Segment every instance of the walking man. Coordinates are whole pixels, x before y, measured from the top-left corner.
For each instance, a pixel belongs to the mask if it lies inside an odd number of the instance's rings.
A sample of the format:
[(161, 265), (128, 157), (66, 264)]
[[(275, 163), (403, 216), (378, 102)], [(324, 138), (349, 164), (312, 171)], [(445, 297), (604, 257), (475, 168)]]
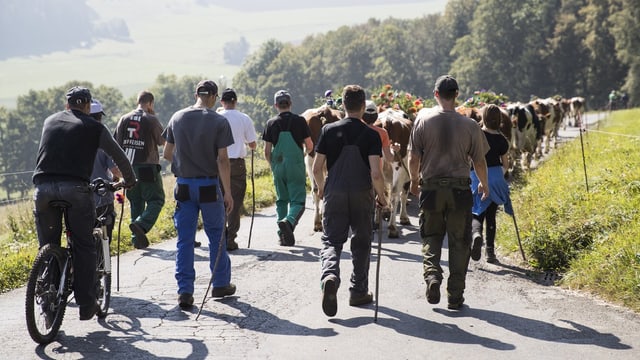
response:
[(63, 200), (71, 204), (68, 210), (68, 217), (73, 245), (73, 263), (74, 273), (73, 280), (74, 296), (79, 308), (80, 320), (90, 320), (97, 312), (96, 295), (96, 247), (92, 233), (96, 216), (93, 195), (88, 186), (94, 162), (98, 148), (104, 149), (107, 154), (111, 156), (122, 171), (125, 181), (125, 187), (133, 186), (136, 180), (133, 170), (124, 153), (105, 126), (89, 116), (92, 98), (89, 89), (81, 87), (73, 87), (66, 92), (67, 110), (56, 113), (45, 119), (33, 176), (35, 211), (35, 223), (40, 247), (50, 243), (60, 246), (62, 227), (62, 213), (59, 209), (50, 205), (51, 201)]
[[(112, 182), (114, 178), (122, 178), (122, 174), (111, 157), (106, 154), (103, 149), (98, 149), (94, 163), (91, 179), (101, 178)], [(113, 192), (107, 190), (103, 197), (95, 193), (94, 196), (96, 211), (96, 215), (106, 217), (106, 225), (109, 242), (111, 241), (116, 218), (116, 214), (114, 204), (114, 196)], [(91, 99), (90, 116), (102, 123), (102, 118), (105, 114), (101, 103), (95, 99)]]
[(185, 310), (193, 305), (194, 282), (196, 275), (194, 265), (194, 246), (199, 214), (201, 213), (205, 232), (209, 241), (209, 267), (213, 275), (212, 290), (212, 297), (222, 297), (235, 294), (236, 286), (230, 282), (231, 272), (231, 262), (225, 246), (221, 242), (225, 241), (224, 237), (225, 217), (233, 207), (233, 199), (230, 191), (222, 192), (221, 188), (230, 189), (230, 168), (227, 147), (233, 143), (233, 136), (227, 119), (215, 111), (214, 106), (217, 102), (218, 88), (212, 80), (204, 80), (197, 83), (195, 95), (196, 100), (195, 104), (174, 113), (162, 135), (166, 140), (163, 157), (172, 163), (171, 170), (176, 177), (174, 195), (177, 203), (174, 215), (174, 222), (177, 232), (176, 277), (178, 288), (178, 305)]
[(247, 154), (246, 145), (253, 151), (256, 147), (256, 132), (251, 118), (244, 113), (236, 109), (237, 101), (237, 95), (233, 89), (227, 88), (222, 92), (221, 101), (224, 109), (218, 112), (225, 117), (226, 117), (231, 127), (234, 143), (227, 148), (230, 163), (231, 189), (230, 189), (234, 205), (227, 219), (226, 231), (227, 243), (226, 247), (229, 252), (238, 249), (238, 245), (235, 240), (240, 226), (240, 219), (244, 208), (243, 205), (246, 192), (247, 182), (247, 173), (245, 159)]
[(125, 151), (133, 167), (139, 181), (136, 186), (126, 192), (127, 197), (130, 201), (132, 242), (136, 249), (145, 249), (149, 244), (146, 234), (154, 225), (165, 202), (165, 197), (159, 162), (159, 152), (158, 147), (164, 145), (165, 141), (161, 135), (163, 130), (162, 126), (154, 114), (154, 95), (147, 91), (141, 91), (138, 96), (136, 109), (120, 118), (116, 128), (115, 135), (116, 140)]
[(488, 197), (489, 193), (485, 155), (489, 150), (489, 145), (479, 125), (474, 121), (455, 112), (455, 100), (458, 95), (458, 85), (456, 80), (447, 74), (438, 78), (435, 84), (434, 96), (441, 109), (436, 110), (424, 109), (418, 113), (410, 139), (409, 168), (411, 180), (410, 192), (420, 198), (420, 231), (423, 244), (423, 273), (427, 288), (426, 295), (429, 303), (436, 304), (440, 302), (440, 287), (443, 271), (440, 263), (443, 240), (446, 234), (448, 239), (449, 259), (449, 277), (447, 285), (448, 309), (460, 309), (464, 302), (465, 278), (470, 257), (472, 210), (473, 200), (470, 185), (470, 172), (471, 160), (479, 180), (477, 188), (483, 199)]
[[(349, 304), (355, 307), (373, 302), (373, 296), (368, 287), (368, 278), (373, 227), (372, 211), (375, 195), (379, 206), (386, 207), (381, 166), (382, 147), (380, 137), (376, 131), (370, 128), (361, 120), (365, 110), (365, 92), (359, 85), (349, 85), (344, 88), (342, 98), (347, 117), (339, 121), (324, 126), (318, 141), (313, 167), (314, 178), (318, 185), (318, 196), (323, 199), (324, 213), (321, 257), (322, 269), (321, 281), (323, 294), (322, 307), (326, 316), (334, 316), (337, 312), (337, 302), (336, 293), (340, 283), (340, 258), (350, 230), (351, 232), (351, 251), (353, 270), (350, 280), (350, 295)], [(326, 185), (323, 170), (326, 164), (328, 171)]]
[(274, 96), (274, 106), (279, 114), (267, 122), (262, 136), (265, 143), (265, 156), (272, 169), (276, 195), (276, 210), (278, 218), (278, 233), (280, 240), (280, 245), (287, 246), (295, 245), (294, 230), (305, 209), (306, 193), (306, 177), (304, 159), (305, 154), (313, 150), (313, 143), (310, 137), (311, 132), (304, 118), (291, 112), (292, 102), (290, 93), (285, 90), (279, 90)]

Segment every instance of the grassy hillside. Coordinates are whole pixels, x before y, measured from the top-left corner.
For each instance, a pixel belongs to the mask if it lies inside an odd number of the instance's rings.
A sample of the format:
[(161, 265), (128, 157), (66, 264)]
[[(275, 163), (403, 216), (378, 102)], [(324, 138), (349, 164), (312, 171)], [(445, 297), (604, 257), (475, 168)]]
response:
[[(640, 312), (640, 150), (640, 111), (636, 110), (618, 111), (603, 122), (600, 127), (583, 135), (584, 153), (589, 190), (586, 189), (580, 137), (563, 146), (548, 161), (518, 184), (511, 192), (521, 238), (529, 264), (540, 270), (558, 272), (563, 275), (559, 284), (568, 288), (583, 290), (628, 307)], [(502, 213), (499, 219), (497, 242), (502, 252), (510, 252), (515, 260), (520, 259), (516, 235), (512, 219)]]

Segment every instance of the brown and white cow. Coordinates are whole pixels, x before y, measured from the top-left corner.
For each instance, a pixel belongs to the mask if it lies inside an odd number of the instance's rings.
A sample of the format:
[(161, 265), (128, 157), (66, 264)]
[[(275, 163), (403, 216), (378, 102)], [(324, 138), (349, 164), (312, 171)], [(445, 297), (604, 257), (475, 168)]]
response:
[[(542, 128), (544, 144), (544, 153), (548, 153), (551, 147), (556, 147), (559, 129), (562, 121), (561, 108), (559, 102), (552, 98), (547, 98), (545, 99), (537, 99), (530, 102), (538, 116)], [(541, 145), (538, 149), (538, 156), (542, 157), (543, 148)]]
[(582, 97), (572, 97), (570, 100), (570, 118), (573, 118), (573, 124), (572, 126), (576, 127), (580, 127), (582, 123), (582, 115), (584, 111), (585, 105), (585, 99)]
[(407, 201), (409, 190), (409, 182), (410, 178), (407, 165), (408, 144), (413, 124), (404, 114), (404, 112), (392, 109), (387, 109), (378, 114), (378, 120), (373, 124), (383, 128), (387, 131), (391, 143), (399, 146), (399, 150), (394, 153), (394, 157), (391, 166), (391, 174), (385, 173), (385, 182), (390, 183), (390, 196), (391, 214), (388, 227), (388, 238), (399, 238), (399, 232), (396, 226), (396, 217), (399, 207), (400, 215), (400, 224), (405, 225), (410, 225), (410, 222), (407, 211)]
[[(311, 139), (315, 147), (318, 141), (322, 127), (326, 124), (340, 120), (344, 117), (344, 113), (338, 110), (332, 108), (326, 105), (323, 105), (317, 108), (308, 109), (300, 115), (306, 119), (306, 120), (311, 132)], [(322, 200), (317, 196), (318, 188), (314, 179), (312, 170), (315, 151), (311, 151), (305, 158), (305, 163), (307, 174), (309, 177), (312, 187), (312, 194), (314, 205), (314, 231), (322, 231)]]
[(542, 137), (542, 127), (539, 119), (532, 105), (526, 104), (515, 103), (507, 106), (507, 111), (511, 119), (513, 127), (512, 146), (515, 150), (516, 155), (515, 159), (520, 158), (520, 165), (523, 170), (530, 169), (532, 159), (538, 152)]

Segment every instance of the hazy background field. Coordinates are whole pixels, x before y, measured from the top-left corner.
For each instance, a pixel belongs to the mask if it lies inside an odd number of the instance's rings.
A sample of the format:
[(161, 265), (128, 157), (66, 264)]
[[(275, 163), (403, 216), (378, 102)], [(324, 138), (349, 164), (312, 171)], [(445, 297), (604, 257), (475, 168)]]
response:
[[(14, 108), (16, 96), (25, 94), (29, 89), (41, 90), (73, 80), (85, 80), (97, 85), (102, 84), (119, 88), (127, 97), (150, 85), (159, 74), (200, 75), (229, 83), (240, 66), (224, 64), (223, 47), (225, 43), (245, 38), (250, 46), (250, 51), (256, 50), (264, 41), (272, 38), (288, 42), (299, 42), (307, 36), (337, 29), (341, 26), (363, 23), (370, 18), (412, 18), (443, 11), (447, 0), (410, 1), (358, 0), (343, 1), (331, 0), (312, 2), (290, 0), (260, 1), (175, 0), (88, 0), (87, 5), (96, 13), (90, 14), (93, 23), (101, 24), (126, 23), (129, 33), (128, 39), (113, 40), (97, 39), (91, 44), (66, 51), (57, 51), (44, 54), (4, 58), (0, 63), (0, 106)], [(34, 27), (14, 28), (11, 32), (34, 31), (34, 37), (51, 30), (51, 24), (41, 23)], [(3, 0), (0, 4), (0, 14), (12, 6), (21, 6), (18, 0)], [(69, 32), (84, 31), (71, 23), (63, 24)], [(2, 30), (0, 37), (8, 37), (12, 34)], [(63, 0), (49, 0), (55, 3)]]

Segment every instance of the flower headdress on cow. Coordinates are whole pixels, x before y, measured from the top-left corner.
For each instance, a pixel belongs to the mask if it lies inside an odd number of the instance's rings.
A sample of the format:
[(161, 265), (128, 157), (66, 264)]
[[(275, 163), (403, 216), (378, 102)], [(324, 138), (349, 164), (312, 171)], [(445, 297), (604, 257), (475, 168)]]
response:
[(376, 106), (381, 110), (391, 108), (405, 112), (409, 117), (410, 119), (414, 119), (418, 111), (427, 105), (422, 97), (417, 97), (408, 92), (395, 90), (389, 83), (377, 89), (372, 91), (371, 99), (375, 102)]

